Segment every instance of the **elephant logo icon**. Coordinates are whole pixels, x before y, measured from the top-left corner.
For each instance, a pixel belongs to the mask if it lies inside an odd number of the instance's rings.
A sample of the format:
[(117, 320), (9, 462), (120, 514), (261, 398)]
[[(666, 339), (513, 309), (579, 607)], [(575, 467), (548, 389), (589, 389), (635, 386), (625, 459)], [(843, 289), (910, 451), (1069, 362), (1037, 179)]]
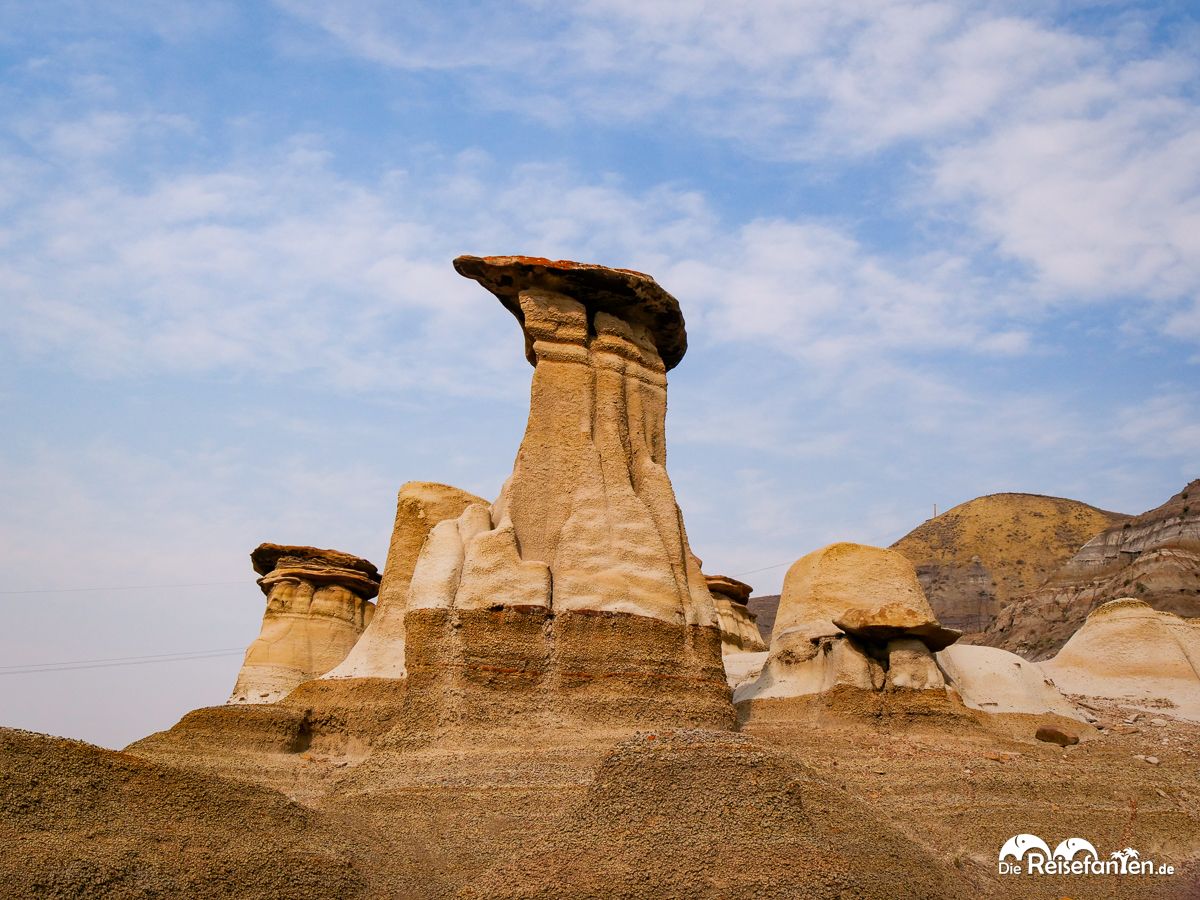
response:
[(1031, 851), (1038, 851), (1046, 858), (1050, 858), (1052, 854), (1048, 845), (1036, 835), (1030, 834), (1019, 834), (1008, 839), (1002, 847), (999, 856), (999, 861), (1002, 862), (1011, 856), (1019, 862)]
[(1099, 854), (1091, 843), (1085, 839), (1077, 837), (1071, 837), (1058, 844), (1053, 853), (1053, 857), (1072, 861), (1080, 853), (1085, 853), (1094, 858), (1098, 858)]

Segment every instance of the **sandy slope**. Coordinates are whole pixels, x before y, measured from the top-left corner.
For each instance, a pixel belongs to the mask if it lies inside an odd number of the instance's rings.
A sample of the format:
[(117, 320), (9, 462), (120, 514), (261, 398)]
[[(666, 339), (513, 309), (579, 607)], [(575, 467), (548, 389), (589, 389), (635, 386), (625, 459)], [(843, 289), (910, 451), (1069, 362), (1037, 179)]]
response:
[[(0, 731), (0, 883), (17, 887), (16, 894), (71, 897), (227, 896), (348, 897), (869, 897), (1185, 897), (1200, 891), (1194, 867), (1200, 856), (1200, 727), (1164, 715), (1123, 724), (1129, 712), (1112, 703), (1089, 701), (1100, 732), (1078, 727), (1085, 740), (1066, 750), (1031, 738), (1039, 719), (987, 717), (940, 698), (852, 693), (746, 711), (741, 733), (694, 729), (581, 733), (513, 732), (488, 745), (474, 736), (415, 747), (384, 741), (373, 749), (344, 743), (280, 744), (261, 741), (277, 722), (223, 760), (218, 749), (168, 764), (38, 735)], [(1185, 870), (1176, 876), (1136, 884), (1103, 877), (1082, 881), (1001, 879), (994, 872), (999, 848), (1008, 837), (1028, 831), (1052, 844), (1071, 836), (1086, 837), (1104, 854), (1128, 846)], [(212, 774), (224, 764), (240, 781)]]

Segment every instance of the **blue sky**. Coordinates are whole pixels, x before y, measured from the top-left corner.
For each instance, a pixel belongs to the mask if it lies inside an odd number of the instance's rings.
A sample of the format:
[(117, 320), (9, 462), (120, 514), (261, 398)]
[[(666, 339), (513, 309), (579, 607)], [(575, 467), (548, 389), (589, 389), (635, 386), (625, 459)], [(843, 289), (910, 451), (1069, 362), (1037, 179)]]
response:
[[(254, 637), (263, 606), (246, 555), (261, 540), (333, 546), (383, 562), (397, 487), (408, 479), (445, 481), (493, 497), (510, 468), (525, 420), (530, 373), (515, 323), (493, 298), (451, 270), (455, 254), (529, 253), (646, 270), (681, 300), (692, 349), (671, 376), (668, 462), (695, 549), (711, 572), (744, 573), (761, 593), (777, 589), (785, 563), (836, 538), (888, 544), (941, 508), (993, 491), (1046, 492), (1132, 513), (1157, 505), (1196, 475), (1200, 456), (1200, 27), (1187, 3), (763, 2), (745, 4), (602, 0), (492, 4), (298, 0), (273, 2), (0, 2), (0, 398), (7, 427), (0, 448), (0, 571), (5, 593), (0, 667), (242, 647)], [(0, 722), (119, 745), (226, 696), (241, 659), (236, 653), (204, 660), (0, 677)]]

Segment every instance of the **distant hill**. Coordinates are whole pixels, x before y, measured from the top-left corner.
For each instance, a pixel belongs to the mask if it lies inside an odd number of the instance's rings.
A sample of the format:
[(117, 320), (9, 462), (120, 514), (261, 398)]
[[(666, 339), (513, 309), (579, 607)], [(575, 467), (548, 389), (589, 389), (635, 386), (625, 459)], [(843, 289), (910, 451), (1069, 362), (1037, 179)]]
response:
[(1159, 507), (1114, 524), (1092, 538), (1056, 570), (1048, 580), (1007, 605), (990, 625), (981, 642), (1007, 649), (1034, 660), (1052, 656), (1083, 623), (1090, 611), (1105, 602), (1127, 596), (1138, 598), (1156, 609), (1189, 617), (1200, 617), (1200, 480), (1195, 480)]
[(764, 595), (757, 597), (751, 597), (747, 603), (748, 610), (756, 616), (756, 623), (765, 642), (769, 643), (772, 635), (781, 595)]
[(980, 497), (957, 506), (929, 520), (891, 546), (912, 561), (933, 608), (942, 623), (969, 633), (982, 631), (1015, 598), (1036, 589), (1091, 538), (1114, 525), (1119, 526), (1131, 517), (1099, 509), (1075, 500), (1022, 493), (1000, 493)]

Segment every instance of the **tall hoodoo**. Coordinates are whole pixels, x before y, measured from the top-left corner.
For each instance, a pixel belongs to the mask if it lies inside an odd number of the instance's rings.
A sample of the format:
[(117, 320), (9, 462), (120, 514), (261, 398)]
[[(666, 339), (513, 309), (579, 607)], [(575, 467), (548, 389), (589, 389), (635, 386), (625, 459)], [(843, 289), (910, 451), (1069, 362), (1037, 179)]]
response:
[[(677, 301), (646, 274), (535, 257), (456, 258), (455, 269), (493, 292), (519, 321), (534, 370), (528, 423), (512, 473), (492, 507), (473, 503), (456, 519), (435, 525), (418, 558), (408, 597), (407, 673), (456, 672), (466, 678), (504, 671), (512, 677), (506, 684), (553, 681), (556, 694), (586, 693), (600, 683), (637, 682), (656, 696), (672, 685), (677, 699), (693, 690), (727, 707), (720, 667), (720, 641), (713, 599), (691, 552), (665, 464), (666, 372), (684, 356), (687, 335)], [(625, 690), (624, 705), (638, 693)]]
[(686, 349), (686, 332), (677, 301), (648, 276), (633, 271), (524, 257), (458, 257), (455, 270), (487, 287), (519, 319), (525, 336), (527, 357), (535, 365), (528, 426), (510, 479), (494, 507), (493, 537), (479, 537), (480, 544), (507, 554), (515, 540), (521, 563), (511, 572), (510, 596), (490, 596), (491, 586), (480, 593), (471, 568), (464, 570), (457, 603), (551, 605), (549, 570), (555, 609), (625, 612), (689, 624), (716, 625), (716, 617), (703, 575), (690, 557), (681, 517), (665, 467), (666, 371), (680, 361)]
[(229, 703), (273, 703), (285, 697), (293, 688), (334, 668), (346, 657), (370, 622), (376, 606), (370, 601), (380, 589), (377, 568), (366, 560), (339, 551), (264, 543), (253, 551), (250, 557), (261, 588), (268, 600), (259, 637), (249, 646)]

